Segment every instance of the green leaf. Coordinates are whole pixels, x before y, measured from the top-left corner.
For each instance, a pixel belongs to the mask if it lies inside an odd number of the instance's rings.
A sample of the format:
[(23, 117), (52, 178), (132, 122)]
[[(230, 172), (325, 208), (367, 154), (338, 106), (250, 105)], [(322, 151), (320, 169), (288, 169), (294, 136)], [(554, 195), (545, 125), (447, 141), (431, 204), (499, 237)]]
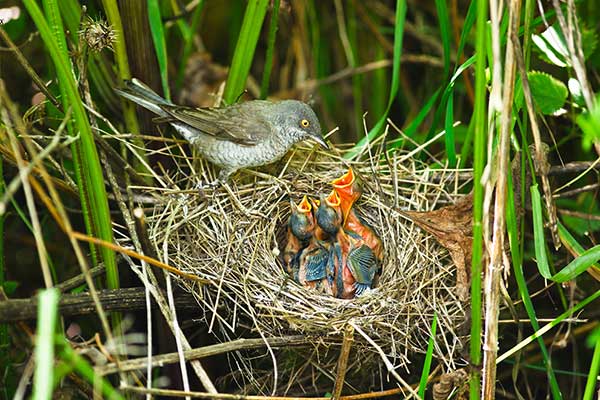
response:
[(162, 19), (159, 2), (158, 0), (147, 0), (148, 18), (152, 36), (154, 46), (159, 68), (161, 81), (164, 95), (167, 100), (170, 100), (170, 93), (168, 81), (168, 62), (166, 45)]
[(537, 265), (540, 273), (544, 278), (549, 279), (552, 277), (549, 266), (547, 256), (545, 242), (543, 217), (542, 212), (541, 198), (537, 184), (530, 187), (533, 219), (535, 253)]
[(429, 340), (426, 354), (422, 371), (419, 386), (418, 393), (421, 398), (425, 398), (425, 393), (427, 385), (427, 379), (429, 375), (431, 367), (434, 346), (435, 342), (435, 338), (437, 327), (437, 314), (434, 314), (434, 317), (431, 328), (431, 335)]
[(241, 29), (235, 49), (223, 97), (224, 101), (228, 104), (232, 104), (244, 92), (246, 80), (248, 76), (252, 63), (256, 47), (269, 3), (269, 0), (250, 0), (246, 9)]
[(568, 90), (565, 84), (548, 74), (543, 72), (536, 71), (532, 71), (527, 73), (532, 96), (540, 112), (547, 115), (552, 114), (564, 106), (566, 100), (568, 95)]
[(582, 140), (582, 146), (584, 150), (588, 151), (591, 149), (592, 143), (600, 141), (600, 104), (599, 106), (600, 96), (598, 96), (592, 110), (583, 113), (576, 118), (576, 122), (579, 126), (583, 133)]
[(588, 344), (592, 348), (591, 344), (594, 343), (594, 350), (590, 367), (583, 398), (585, 400), (592, 400), (594, 397), (594, 393), (596, 390), (597, 382), (600, 370), (600, 326), (595, 328), (588, 338)]
[(15, 292), (19, 285), (19, 282), (10, 280), (9, 281), (5, 281), (2, 286), (4, 291), (6, 295), (10, 297)]
[(561, 283), (573, 279), (591, 267), (600, 260), (600, 245), (597, 245), (583, 252), (580, 256), (576, 258), (560, 271), (550, 278), (552, 280)]

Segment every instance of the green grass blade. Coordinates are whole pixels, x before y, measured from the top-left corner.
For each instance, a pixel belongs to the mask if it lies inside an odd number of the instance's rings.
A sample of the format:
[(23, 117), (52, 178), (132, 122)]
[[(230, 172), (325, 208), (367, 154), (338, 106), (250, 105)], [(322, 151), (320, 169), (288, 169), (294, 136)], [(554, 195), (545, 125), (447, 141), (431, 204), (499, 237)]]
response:
[[(64, 91), (67, 99), (72, 108), (75, 125), (81, 138), (75, 143), (81, 152), (82, 181), (78, 183), (87, 188), (86, 192), (89, 196), (89, 206), (95, 230), (89, 233), (95, 234), (100, 238), (109, 242), (113, 241), (112, 229), (107, 197), (104, 184), (103, 174), (88, 118), (78, 91), (67, 52), (61, 50), (37, 3), (33, 0), (24, 0), (23, 2), (39, 31), (54, 64), (60, 85)], [(107, 279), (110, 289), (119, 287), (118, 273), (114, 253), (109, 249), (101, 247), (101, 253), (107, 269)], [(47, 0), (48, 6), (58, 11), (56, 0)], [(64, 31), (58, 33), (64, 35)]]
[(553, 328), (594, 301), (600, 298), (600, 290), (597, 290), (596, 292), (582, 300), (577, 304), (564, 312), (515, 346), (497, 358), (497, 364), (510, 357), (515, 353), (521, 350), (538, 338), (541, 337)]
[(600, 369), (600, 325), (590, 334), (590, 338), (595, 342), (594, 350), (586, 384), (583, 399), (586, 400), (593, 400), (598, 380)]
[(177, 90), (181, 89), (185, 75), (185, 71), (187, 64), (189, 58), (192, 52), (194, 43), (194, 34), (198, 31), (202, 14), (203, 9), (205, 4), (205, 0), (201, 0), (196, 7), (192, 15), (192, 20), (190, 28), (190, 34), (184, 38), (184, 47), (180, 64), (175, 84)]
[(559, 283), (565, 282), (573, 279), (585, 271), (589, 268), (594, 266), (594, 264), (600, 260), (600, 245), (597, 245), (585, 251), (579, 256), (573, 260), (565, 267), (550, 278), (552, 280)]
[[(561, 241), (567, 248), (578, 256), (582, 254), (585, 250), (560, 221), (558, 221), (558, 231)], [(600, 269), (600, 266), (594, 264), (594, 268)]]
[(444, 134), (445, 142), (446, 152), (449, 165), (450, 168), (454, 168), (456, 165), (456, 149), (454, 130), (454, 125), (453, 98), (453, 93), (450, 95), (446, 104), (445, 127), (445, 136)]
[(54, 359), (54, 340), (58, 310), (59, 292), (57, 289), (51, 288), (40, 292), (38, 296), (37, 330), (36, 334), (35, 355), (35, 370), (33, 390), (33, 400), (52, 399)]
[(546, 279), (552, 279), (552, 274), (548, 262), (546, 250), (546, 242), (544, 234), (544, 228), (542, 210), (541, 198), (537, 184), (530, 186), (532, 208), (532, 212), (534, 233), (534, 238), (535, 252), (537, 265), (541, 275)]
[(430, 372), (433, 355), (434, 346), (437, 327), (437, 314), (434, 314), (434, 317), (431, 328), (431, 336), (428, 342), (428, 346), (421, 375), (418, 392), (420, 398), (425, 398), (425, 393), (427, 385), (427, 380)]
[(267, 50), (265, 60), (265, 68), (263, 74), (261, 86), (260, 96), (261, 100), (267, 97), (273, 63), (273, 58), (274, 48), (278, 26), (280, 0), (274, 0), (269, 27), (269, 32)]
[(264, 19), (268, 6), (269, 0), (249, 0), (233, 57), (223, 96), (224, 101), (228, 104), (232, 104), (245, 90), (245, 83), (251, 67), (256, 47)]
[(435, 0), (436, 9), (438, 14), (438, 22), (440, 26), (440, 33), (443, 51), (444, 79), (447, 79), (450, 71), (450, 63), (451, 49), (450, 51), (451, 35), (450, 22), (446, 0)]
[(344, 158), (349, 159), (353, 158), (362, 151), (363, 148), (367, 143), (372, 141), (383, 132), (387, 119), (388, 114), (399, 90), (400, 78), (400, 70), (403, 36), (407, 5), (406, 1), (401, 0), (397, 0), (396, 5), (396, 12), (394, 34), (394, 49), (392, 73), (392, 81), (390, 89), (390, 93), (387, 107), (385, 113), (380, 118), (373, 128), (369, 131), (367, 135), (360, 140), (354, 147), (344, 154)]
[(166, 45), (164, 32), (161, 12), (159, 2), (158, 0), (147, 0), (148, 14), (149, 23), (156, 55), (158, 63), (160, 76), (164, 95), (166, 99), (170, 100), (170, 94), (168, 76), (168, 61)]
[[(507, 196), (506, 219), (513, 269), (519, 292), (532, 327), (535, 331), (539, 330), (539, 325), (534, 307), (529, 292), (523, 269), (523, 259), (521, 246), (519, 239), (514, 198), (512, 176), (509, 172), (509, 177)], [(562, 395), (551, 363), (551, 359), (545, 344), (542, 338), (537, 339), (550, 385), (550, 389), (554, 400), (562, 399)]]
[[(471, 329), (470, 352), (471, 362), (475, 365), (480, 365), (481, 358), (482, 303), (481, 298), (482, 246), (483, 242), (482, 231), (483, 199), (483, 187), (481, 183), (485, 157), (485, 143), (487, 135), (487, 123), (486, 106), (487, 102), (486, 83), (486, 32), (488, 9), (487, 0), (477, 0), (476, 38), (475, 99), (474, 117), (473, 172), (473, 238), (471, 268)], [(470, 400), (480, 399), (480, 373), (474, 368), (470, 380)]]

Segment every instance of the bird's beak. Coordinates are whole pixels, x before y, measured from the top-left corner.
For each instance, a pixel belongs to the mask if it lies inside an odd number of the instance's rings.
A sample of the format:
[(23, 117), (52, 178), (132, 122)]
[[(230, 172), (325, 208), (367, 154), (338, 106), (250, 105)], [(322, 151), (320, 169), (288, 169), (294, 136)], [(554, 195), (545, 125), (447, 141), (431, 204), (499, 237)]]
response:
[(306, 195), (305, 195), (302, 200), (300, 204), (298, 206), (298, 211), (305, 213), (310, 213), (312, 208), (311, 204), (308, 199)]
[(325, 142), (324, 138), (319, 134), (314, 134), (316, 135), (311, 135), (310, 137), (324, 148), (327, 149), (329, 149), (329, 145)]
[(342, 176), (331, 181), (331, 183), (334, 187), (338, 188), (342, 188), (350, 186), (354, 181), (355, 180), (355, 176), (353, 171), (352, 168), (349, 168), (348, 172)]
[(331, 207), (336, 207), (340, 206), (341, 200), (339, 196), (335, 190), (332, 190), (332, 191), (329, 196), (325, 199), (326, 204)]
[(344, 221), (346, 220), (352, 206), (360, 197), (362, 193), (362, 190), (351, 167), (348, 172), (342, 176), (330, 182), (341, 199), (341, 205)]

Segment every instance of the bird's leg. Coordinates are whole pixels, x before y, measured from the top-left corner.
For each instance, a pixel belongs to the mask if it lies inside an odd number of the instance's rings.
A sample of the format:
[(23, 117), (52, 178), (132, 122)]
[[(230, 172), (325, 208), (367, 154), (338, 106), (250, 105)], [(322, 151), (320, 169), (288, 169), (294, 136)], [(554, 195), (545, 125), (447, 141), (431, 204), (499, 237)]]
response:
[(205, 189), (216, 189), (217, 187), (227, 185), (228, 177), (236, 170), (229, 169), (224, 167), (219, 173), (218, 177), (215, 181), (205, 183), (201, 181), (197, 183), (196, 187), (203, 195)]
[(219, 173), (218, 180), (222, 184), (226, 184), (231, 174), (232, 174), (237, 170), (225, 167), (221, 169)]

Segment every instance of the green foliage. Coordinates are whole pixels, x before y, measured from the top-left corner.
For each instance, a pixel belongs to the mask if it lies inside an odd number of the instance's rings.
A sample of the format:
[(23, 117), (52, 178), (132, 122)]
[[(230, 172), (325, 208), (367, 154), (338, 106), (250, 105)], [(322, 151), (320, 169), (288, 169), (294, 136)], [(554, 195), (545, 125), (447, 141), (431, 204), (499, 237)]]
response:
[(437, 328), (437, 315), (434, 315), (433, 321), (431, 327), (431, 335), (429, 339), (425, 358), (424, 363), (421, 374), (418, 391), (419, 396), (424, 399), (427, 386), (428, 377), (430, 372), (432, 361), (434, 347), (435, 343), (435, 339)]
[(166, 45), (161, 12), (158, 0), (147, 0), (148, 14), (154, 47), (158, 63), (163, 92), (166, 99), (170, 99), (170, 94), (168, 76), (168, 61)]
[(228, 104), (234, 103), (244, 91), (246, 80), (250, 70), (262, 25), (268, 6), (268, 0), (249, 0), (244, 17), (240, 33), (233, 57), (223, 97), (224, 101)]
[(533, 99), (541, 113), (549, 115), (554, 113), (563, 107), (568, 95), (568, 90), (565, 84), (548, 74), (543, 72), (536, 71), (532, 71), (527, 73)]
[(589, 151), (591, 148), (593, 142), (600, 142), (600, 96), (598, 96), (592, 109), (579, 115), (576, 119), (576, 122), (581, 129), (583, 134), (582, 139), (582, 146), (584, 150)]

